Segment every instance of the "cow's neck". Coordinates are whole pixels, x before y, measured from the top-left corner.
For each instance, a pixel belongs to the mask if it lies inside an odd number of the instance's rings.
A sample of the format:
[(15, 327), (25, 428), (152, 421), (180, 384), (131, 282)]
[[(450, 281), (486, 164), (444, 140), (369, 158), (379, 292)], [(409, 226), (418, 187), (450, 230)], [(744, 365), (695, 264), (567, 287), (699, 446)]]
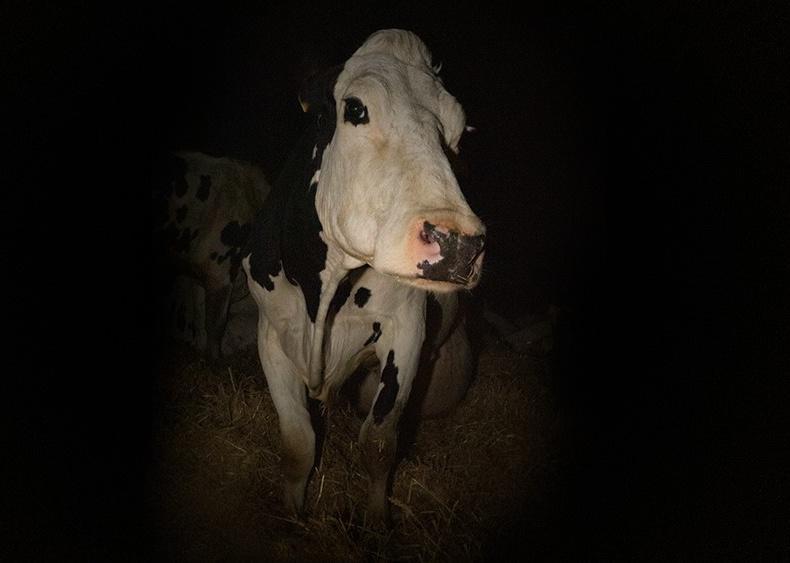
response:
[(327, 126), (321, 127), (319, 119), (316, 135), (315, 145), (311, 147), (309, 164), (301, 169), (302, 175), (291, 194), (291, 203), (288, 215), (284, 222), (283, 236), (281, 240), (283, 267), (290, 282), (300, 286), (304, 297), (306, 309), (311, 322), (307, 382), (311, 397), (320, 394), (322, 383), (323, 361), (323, 342), (328, 309), (339, 283), (349, 270), (343, 266), (343, 255), (335, 245), (327, 243), (323, 236), (323, 229), (317, 214), (315, 203), (324, 151), (331, 138), (331, 132)]
[(313, 121), (313, 127), (300, 141), (299, 146), (286, 163), (259, 218), (255, 223), (250, 241), (250, 265), (253, 278), (270, 291), (274, 290), (274, 279), (282, 269), (286, 279), (301, 289), (310, 323), (310, 343), (307, 382), (311, 395), (319, 395), (322, 384), (322, 345), (329, 306), (340, 282), (350, 269), (362, 264), (346, 256), (335, 244), (324, 240), (320, 221), (315, 206), (315, 198), (319, 183), (323, 154), (334, 133), (334, 115), (329, 115)]
[(327, 246), (321, 238), (322, 227), (315, 207), (315, 197), (324, 148), (331, 138), (331, 131), (324, 132), (314, 121), (310, 131), (300, 139), (297, 148), (286, 162), (269, 196), (253, 226), (249, 242), (250, 264), (252, 275), (262, 286), (270, 291), (274, 289), (273, 280), (282, 270), (286, 279), (292, 284), (300, 287), (304, 296), (306, 311), (311, 322), (315, 322), (319, 305), (322, 284), (320, 273), (325, 269), (327, 257)]

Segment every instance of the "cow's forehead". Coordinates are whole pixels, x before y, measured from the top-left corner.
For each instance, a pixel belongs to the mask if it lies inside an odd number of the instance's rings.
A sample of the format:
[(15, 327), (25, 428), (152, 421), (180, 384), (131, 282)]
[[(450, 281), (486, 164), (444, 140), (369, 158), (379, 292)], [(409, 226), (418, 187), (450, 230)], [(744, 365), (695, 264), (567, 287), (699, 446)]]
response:
[(368, 92), (374, 95), (386, 95), (394, 91), (399, 87), (403, 89), (407, 81), (406, 69), (396, 60), (376, 55), (351, 59), (347, 62), (338, 78), (335, 90), (335, 96), (338, 101), (353, 93), (362, 94)]
[(424, 97), (429, 101), (436, 98), (438, 89), (434, 79), (423, 72), (408, 67), (396, 59), (379, 54), (353, 58), (348, 61), (338, 79), (334, 94), (338, 102), (349, 96), (361, 97), (365, 102), (377, 100), (386, 104), (396, 104), (400, 101), (406, 103), (425, 103)]
[(430, 53), (415, 34), (395, 30), (387, 30), (373, 35), (345, 64), (343, 70), (338, 77), (334, 92), (338, 104), (349, 95), (360, 97), (371, 96), (392, 109), (404, 105), (420, 106), (427, 109), (436, 116), (440, 123), (448, 144), (455, 150), (465, 125), (465, 115), (459, 103), (445, 89), (434, 68), (431, 66)]
[(341, 100), (347, 89), (354, 84), (361, 86), (368, 84), (375, 86), (380, 85), (388, 94), (404, 94), (408, 91), (419, 96), (427, 94), (435, 96), (437, 91), (441, 86), (431, 65), (431, 54), (422, 41), (414, 33), (404, 30), (391, 29), (379, 31), (371, 35), (344, 65), (343, 71), (338, 78), (335, 96)]
[(431, 53), (418, 36), (409, 31), (394, 29), (375, 31), (354, 54), (351, 58), (374, 54), (385, 54), (395, 58), (407, 65), (431, 69)]

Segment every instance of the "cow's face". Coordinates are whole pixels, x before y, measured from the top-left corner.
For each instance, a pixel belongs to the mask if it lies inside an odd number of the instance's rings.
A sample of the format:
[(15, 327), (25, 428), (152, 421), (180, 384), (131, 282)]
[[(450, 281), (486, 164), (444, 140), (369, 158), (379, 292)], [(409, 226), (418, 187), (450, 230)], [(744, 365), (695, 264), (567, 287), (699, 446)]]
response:
[(465, 115), (459, 103), (444, 88), (430, 62), (430, 55), (422, 42), (412, 33), (396, 30), (387, 30), (375, 34), (347, 61), (334, 86), (336, 121), (334, 136), (324, 152), (316, 200), (316, 206), (326, 239), (340, 248), (349, 256), (413, 285), (439, 291), (473, 287), (478, 282), (482, 265), (485, 227), (470, 209), (460, 189), (447, 157), (448, 151), (457, 152), (460, 138), (465, 126)]

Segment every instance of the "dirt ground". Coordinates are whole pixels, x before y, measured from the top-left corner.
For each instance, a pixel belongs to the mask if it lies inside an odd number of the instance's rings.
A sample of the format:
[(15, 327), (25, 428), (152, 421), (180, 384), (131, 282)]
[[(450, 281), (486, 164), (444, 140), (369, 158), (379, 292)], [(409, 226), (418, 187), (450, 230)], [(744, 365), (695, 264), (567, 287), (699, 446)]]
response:
[(325, 411), (326, 436), (317, 466), (308, 485), (305, 520), (296, 521), (281, 506), (280, 447), (276, 414), (254, 350), (211, 366), (185, 347), (174, 347), (161, 361), (153, 461), (147, 487), (156, 557), (171, 560), (374, 561), (378, 560), (475, 561), (489, 558), (494, 547), (512, 540), (514, 522), (530, 524), (536, 537), (552, 511), (547, 493), (556, 482), (561, 422), (547, 387), (548, 356), (541, 350), (516, 351), (503, 341), (491, 339), (480, 355), (478, 373), (460, 407), (446, 418), (421, 421), (403, 447), (390, 498), (394, 522), (389, 532), (370, 528), (365, 521), (366, 476), (360, 464), (357, 437), (362, 422), (347, 403), (337, 402)]

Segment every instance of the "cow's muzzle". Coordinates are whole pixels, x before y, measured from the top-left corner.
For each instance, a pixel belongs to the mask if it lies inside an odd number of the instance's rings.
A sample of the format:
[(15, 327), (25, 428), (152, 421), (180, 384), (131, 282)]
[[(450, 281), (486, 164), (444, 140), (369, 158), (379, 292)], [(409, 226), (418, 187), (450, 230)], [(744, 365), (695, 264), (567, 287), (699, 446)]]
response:
[(419, 278), (468, 286), (474, 285), (479, 277), (485, 243), (485, 234), (469, 235), (435, 225), (425, 220), (418, 236), (422, 245), (421, 260), (416, 266), (420, 272)]

